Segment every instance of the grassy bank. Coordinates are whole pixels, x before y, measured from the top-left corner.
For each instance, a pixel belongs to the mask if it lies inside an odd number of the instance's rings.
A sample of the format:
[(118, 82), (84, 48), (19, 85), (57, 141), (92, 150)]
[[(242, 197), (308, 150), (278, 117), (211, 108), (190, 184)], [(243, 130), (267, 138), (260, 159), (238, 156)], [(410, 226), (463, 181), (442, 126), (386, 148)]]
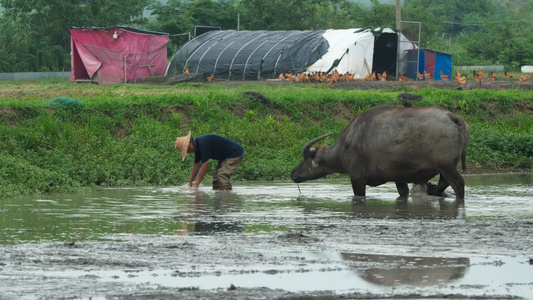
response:
[[(0, 137), (0, 198), (31, 193), (66, 192), (101, 186), (163, 185), (181, 185), (187, 181), (193, 160), (190, 156), (184, 163), (173, 146), (176, 136), (186, 134), (189, 129), (196, 135), (217, 133), (238, 141), (245, 147), (245, 159), (234, 176), (234, 181), (255, 180), (288, 180), (291, 169), (299, 163), (301, 147), (310, 139), (328, 132), (339, 132), (359, 113), (370, 107), (381, 104), (397, 105), (396, 95), (405, 91), (422, 95), (423, 99), (414, 105), (441, 105), (463, 116), (473, 129), (467, 155), (468, 172), (490, 169), (499, 171), (530, 170), (533, 166), (533, 92), (521, 90), (493, 91), (481, 90), (463, 91), (428, 88), (417, 90), (400, 87), (389, 90), (374, 90), (332, 89), (325, 85), (295, 85), (287, 86), (256, 84), (227, 87), (220, 85), (192, 83), (173, 86), (109, 86), (83, 85), (60, 82), (47, 81), (43, 82), (0, 82)], [(66, 102), (49, 102), (56, 97), (73, 97), (80, 100), (81, 104)], [(339, 135), (325, 139), (324, 144), (332, 144)], [(210, 184), (209, 172), (203, 183)], [(264, 98), (246, 92), (260, 93)]]

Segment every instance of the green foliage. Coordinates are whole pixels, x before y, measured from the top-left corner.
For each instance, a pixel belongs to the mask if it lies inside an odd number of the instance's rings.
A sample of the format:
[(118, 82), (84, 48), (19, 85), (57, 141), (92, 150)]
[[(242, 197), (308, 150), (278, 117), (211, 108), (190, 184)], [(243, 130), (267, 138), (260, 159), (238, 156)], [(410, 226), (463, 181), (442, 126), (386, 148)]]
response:
[(0, 62), (0, 72), (47, 71), (61, 71), (70, 69), (70, 34), (68, 27), (72, 26), (81, 27), (104, 27), (127, 24), (131, 26), (135, 26), (143, 23), (142, 14), (143, 10), (151, 0), (112, 0), (108, 1), (54, 0), (43, 1), (11, 0), (0, 0), (1, 9), (0, 18), (0, 54), (7, 53), (8, 57), (2, 56), (2, 60), (9, 58), (8, 62)]
[[(45, 71), (61, 71), (70, 69), (70, 35), (67, 27), (109, 27), (117, 24), (148, 29), (173, 34), (168, 44), (169, 56), (173, 55), (189, 38), (194, 32), (194, 28), (197, 24), (220, 27), (224, 30), (246, 30), (309, 30), (377, 27), (395, 27), (395, 5), (385, 1), (370, 0), (370, 5), (364, 6), (357, 1), (343, 0), (183, 0), (156, 1), (150, 0), (117, 0), (103, 1), (61, 0), (39, 1), (15, 0), (0, 0), (3, 10), (0, 14), (0, 72)], [(404, 0), (401, 11), (403, 20), (418, 21), (422, 23), (421, 46), (452, 54), (456, 65), (482, 65), (502, 64), (509, 70), (517, 70), (520, 66), (533, 63), (533, 34), (533, 2), (509, 0), (478, 0), (462, 1), (436, 0)], [(418, 37), (418, 29), (413, 33), (405, 26), (404, 33), (412, 38)], [(152, 16), (142, 16), (145, 10), (152, 12)]]

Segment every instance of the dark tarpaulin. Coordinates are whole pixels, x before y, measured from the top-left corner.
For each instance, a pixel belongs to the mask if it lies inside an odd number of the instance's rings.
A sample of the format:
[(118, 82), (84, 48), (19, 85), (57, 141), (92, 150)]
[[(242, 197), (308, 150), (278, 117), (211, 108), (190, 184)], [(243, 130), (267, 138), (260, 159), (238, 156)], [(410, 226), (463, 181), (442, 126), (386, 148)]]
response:
[(192, 40), (183, 46), (175, 55), (171, 61), (167, 73), (168, 77), (181, 74), (187, 69), (192, 73), (198, 73), (208, 76), (213, 73), (217, 79), (238, 80), (252, 80), (276, 78), (281, 72), (298, 73), (304, 72), (305, 68), (318, 60), (328, 51), (329, 45), (327, 41), (323, 36), (324, 31), (212, 31), (204, 34)]

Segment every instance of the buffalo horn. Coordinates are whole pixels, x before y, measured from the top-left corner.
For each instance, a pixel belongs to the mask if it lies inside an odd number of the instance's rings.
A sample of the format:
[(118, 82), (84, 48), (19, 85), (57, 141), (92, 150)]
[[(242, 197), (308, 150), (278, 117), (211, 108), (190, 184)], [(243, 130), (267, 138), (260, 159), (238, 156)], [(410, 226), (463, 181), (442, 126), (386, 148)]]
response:
[(303, 157), (305, 158), (309, 157), (311, 152), (310, 147), (317, 142), (333, 134), (334, 133), (328, 133), (315, 138), (309, 142), (303, 147), (302, 152)]

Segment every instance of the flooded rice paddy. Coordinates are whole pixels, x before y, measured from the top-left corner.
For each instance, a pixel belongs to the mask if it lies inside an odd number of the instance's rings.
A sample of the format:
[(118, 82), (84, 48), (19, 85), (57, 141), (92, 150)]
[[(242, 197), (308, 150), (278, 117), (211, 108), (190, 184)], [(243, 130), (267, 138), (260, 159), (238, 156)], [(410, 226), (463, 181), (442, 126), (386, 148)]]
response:
[(0, 299), (41, 298), (114, 298), (143, 297), (195, 299), (316, 298), (324, 299), (347, 298), (533, 298), (533, 178), (531, 174), (466, 176), (466, 198), (464, 204), (456, 203), (453, 197), (433, 197), (414, 192), (407, 200), (398, 198), (394, 183), (368, 189), (366, 199), (353, 199), (351, 186), (345, 181), (318, 181), (297, 185), (286, 182), (237, 183), (231, 192), (212, 191), (208, 186), (193, 191), (180, 187), (159, 187), (108, 189), (73, 195), (43, 195), (0, 200)]

